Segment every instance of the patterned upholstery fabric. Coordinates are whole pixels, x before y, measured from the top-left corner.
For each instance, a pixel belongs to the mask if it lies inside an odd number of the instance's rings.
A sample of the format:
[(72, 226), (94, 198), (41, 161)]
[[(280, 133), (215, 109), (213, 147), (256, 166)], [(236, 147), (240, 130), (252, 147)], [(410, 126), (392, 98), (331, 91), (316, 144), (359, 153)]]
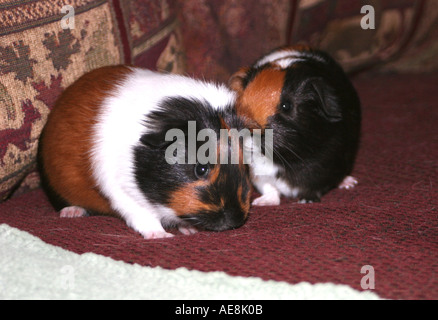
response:
[[(385, 0), (362, 1), (358, 0), (291, 0), (269, 1), (197, 0), (195, 1), (182, 1), (181, 17), (183, 32), (183, 39), (187, 57), (187, 70), (193, 75), (224, 81), (241, 66), (252, 64), (259, 57), (277, 47), (284, 45), (307, 44), (327, 51), (337, 59), (347, 71), (356, 72), (378, 67), (383, 71), (408, 72), (424, 72), (438, 69), (438, 7), (435, 0), (405, 0), (401, 1)], [(372, 6), (374, 15), (374, 29), (362, 29), (362, 19), (367, 26), (367, 11), (360, 13), (365, 3)]]
[(260, 56), (273, 49), (286, 43), (291, 15), (293, 14), (294, 2), (289, 0), (264, 1), (243, 0), (239, 1), (227, 0), (198, 0), (194, 1), (181, 1), (181, 18), (184, 46), (187, 58), (187, 71), (195, 76), (218, 81), (227, 81), (231, 74), (235, 72), (239, 67), (253, 63)]
[(151, 69), (165, 72), (184, 73), (184, 65), (183, 54), (181, 44), (181, 37), (178, 26), (177, 13), (177, 5), (175, 0), (143, 0), (141, 1), (119, 1), (124, 23), (127, 30), (127, 39), (128, 45), (124, 48), (130, 48), (126, 55), (131, 58), (125, 61), (136, 65)]
[[(7, 0), (0, 5), (0, 201), (6, 199), (11, 193), (35, 167), (38, 138), (53, 105), (62, 90), (68, 86), (84, 73), (101, 66), (124, 63), (132, 63), (153, 69), (175, 72), (184, 72), (179, 45), (179, 35), (172, 1), (159, 0), (125, 1), (86, 0), (64, 1), (43, 0), (27, 1)], [(34, 172), (22, 184), (26, 189), (38, 186), (38, 177)], [(65, 3), (70, 3), (74, 9), (74, 14), (64, 8)], [(72, 17), (67, 19), (70, 12)], [(154, 15), (147, 14), (154, 11)]]
[[(349, 71), (356, 71), (365, 70), (377, 66), (386, 71), (421, 72), (429, 71), (438, 69), (438, 41), (438, 8), (434, 0), (408, 0), (398, 1), (382, 0), (366, 1), (373, 9), (373, 23), (368, 21), (369, 11), (360, 12), (365, 2), (357, 0), (305, 0), (300, 2), (296, 16), (290, 43), (306, 43), (327, 51), (331, 54)], [(374, 28), (367, 28), (374, 24)]]

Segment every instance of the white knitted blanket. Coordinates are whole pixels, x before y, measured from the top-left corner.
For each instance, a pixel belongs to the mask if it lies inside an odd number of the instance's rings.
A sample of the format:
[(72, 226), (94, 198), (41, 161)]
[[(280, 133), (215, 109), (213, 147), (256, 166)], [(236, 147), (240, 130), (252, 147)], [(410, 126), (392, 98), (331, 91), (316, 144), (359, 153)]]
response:
[(283, 282), (267, 281), (257, 278), (233, 277), (221, 272), (212, 272), (208, 273), (182, 268), (175, 270), (166, 270), (162, 268), (153, 268), (129, 264), (96, 254), (88, 253), (80, 255), (46, 243), (26, 232), (1, 224), (0, 229), (0, 299), (192, 299), (201, 300), (216, 299), (220, 300), (249, 299), (275, 300), (282, 299), (380, 299), (374, 292), (359, 292), (346, 285), (301, 283), (294, 285)]

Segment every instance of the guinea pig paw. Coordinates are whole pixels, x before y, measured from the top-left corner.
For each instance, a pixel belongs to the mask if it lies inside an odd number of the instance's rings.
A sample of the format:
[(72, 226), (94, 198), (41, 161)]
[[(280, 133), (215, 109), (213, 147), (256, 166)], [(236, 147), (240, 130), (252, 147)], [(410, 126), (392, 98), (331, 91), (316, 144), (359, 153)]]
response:
[(60, 217), (63, 218), (77, 218), (84, 217), (88, 216), (87, 212), (84, 208), (76, 206), (69, 206), (71, 207), (66, 207), (61, 210), (60, 213)]
[(197, 233), (198, 231), (197, 229), (189, 227), (179, 227), (178, 230), (184, 235), (191, 235)]
[(352, 189), (358, 184), (358, 180), (355, 178), (351, 176), (346, 176), (342, 182), (338, 187), (340, 189), (344, 189), (348, 190)]
[(260, 197), (256, 198), (252, 203), (253, 206), (273, 206), (280, 205), (280, 198), (278, 194), (276, 193), (267, 193), (269, 194), (265, 194)]
[(166, 231), (150, 231), (146, 232), (143, 232), (141, 233), (144, 238), (147, 239), (156, 239), (169, 238), (174, 237), (174, 235), (170, 233), (164, 232)]

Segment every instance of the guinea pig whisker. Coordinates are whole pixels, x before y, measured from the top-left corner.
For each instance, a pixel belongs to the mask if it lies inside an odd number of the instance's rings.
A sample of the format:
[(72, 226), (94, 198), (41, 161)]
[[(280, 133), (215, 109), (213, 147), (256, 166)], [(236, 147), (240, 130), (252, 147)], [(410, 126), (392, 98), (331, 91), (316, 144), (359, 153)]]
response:
[(185, 216), (181, 219), (188, 221), (186, 220), (191, 220), (195, 221), (199, 219), (197, 217), (193, 217)]
[(185, 221), (188, 221), (190, 224), (194, 226), (200, 225), (203, 223), (198, 219), (200, 218), (196, 217), (185, 216), (181, 218)]
[[(282, 145), (281, 147), (285, 149), (291, 153), (301, 161), (304, 161), (304, 159), (291, 148), (290, 147), (286, 145)], [(275, 151), (275, 148), (274, 149)]]
[(274, 153), (279, 159), (282, 163), (284, 167), (288, 167), (292, 170), (294, 170), (293, 166), (280, 154), (282, 153), (280, 153), (274, 149)]

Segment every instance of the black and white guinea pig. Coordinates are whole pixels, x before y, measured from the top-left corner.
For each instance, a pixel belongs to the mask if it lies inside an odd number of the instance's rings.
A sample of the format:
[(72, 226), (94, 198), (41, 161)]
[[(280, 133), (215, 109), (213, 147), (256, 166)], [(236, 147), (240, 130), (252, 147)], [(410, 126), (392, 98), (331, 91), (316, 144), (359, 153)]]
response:
[[(76, 217), (91, 214), (115, 215), (124, 219), (128, 225), (148, 239), (173, 236), (163, 228), (177, 227), (183, 234), (190, 234), (200, 229), (218, 231), (240, 227), (246, 220), (250, 204), (251, 185), (248, 166), (241, 164), (221, 164), (181, 161), (174, 164), (166, 158), (166, 149), (176, 141), (175, 137), (167, 139), (166, 134), (172, 129), (178, 129), (185, 133), (183, 159), (188, 160), (188, 121), (195, 121), (196, 134), (206, 127), (216, 133), (225, 128), (238, 128), (241, 124), (234, 110), (235, 94), (224, 86), (220, 86), (177, 75), (166, 75), (138, 68), (119, 65), (104, 67), (85, 74), (63, 92), (50, 114), (40, 140), (39, 159), (45, 183), (54, 202), (62, 217)], [(217, 150), (230, 147), (224, 140), (218, 139)], [(195, 147), (200, 148), (200, 142), (196, 141)]]
[(358, 148), (361, 123), (360, 101), (353, 86), (340, 66), (327, 53), (302, 46), (280, 48), (259, 59), (252, 67), (239, 69), (230, 79), (230, 87), (238, 93), (237, 113), (246, 118), (249, 128), (272, 129), (273, 141), (273, 162), (264, 162), (255, 157), (250, 167), (253, 184), (263, 196), (254, 200), (253, 205), (279, 205), (281, 195), (298, 198), (302, 203), (320, 201), (321, 196), (333, 188), (337, 187), (349, 189), (357, 185), (357, 180), (349, 175), (352, 170)]

